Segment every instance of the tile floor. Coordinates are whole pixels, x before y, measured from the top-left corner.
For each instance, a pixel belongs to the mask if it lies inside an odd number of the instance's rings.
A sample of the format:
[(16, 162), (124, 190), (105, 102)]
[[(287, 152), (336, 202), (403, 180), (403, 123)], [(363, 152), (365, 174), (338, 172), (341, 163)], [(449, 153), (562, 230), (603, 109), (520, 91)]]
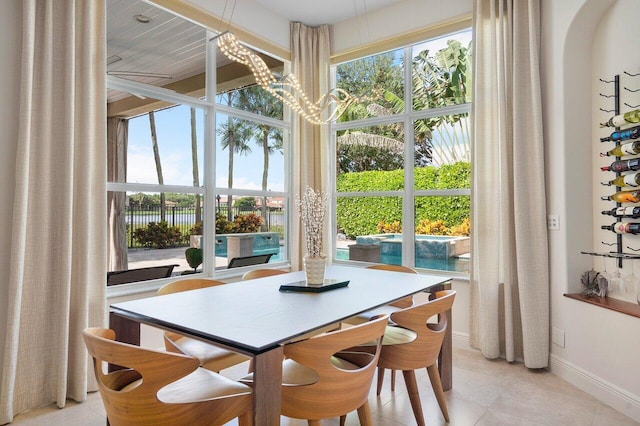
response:
[[(539, 425), (560, 426), (615, 426), (640, 425), (559, 378), (545, 371), (530, 371), (520, 364), (511, 365), (503, 361), (487, 361), (479, 353), (460, 350), (454, 350), (453, 389), (447, 393), (447, 402), (450, 415), (450, 425), (473, 426), (535, 426)], [(92, 392), (86, 402), (80, 404), (71, 402), (62, 410), (52, 405), (17, 416), (12, 425), (83, 426), (105, 426), (105, 415), (99, 394)], [(416, 425), (401, 376), (398, 372), (396, 392), (391, 393), (389, 377), (385, 377), (385, 383), (380, 397), (376, 397), (374, 388), (371, 393), (370, 404), (375, 425), (388, 426)], [(417, 371), (427, 426), (445, 425), (429, 383), (426, 371)], [(246, 370), (246, 364), (223, 371), (230, 377), (240, 377)], [(306, 421), (283, 418), (281, 424), (285, 426), (306, 425)], [(347, 416), (347, 425), (359, 425), (356, 412)], [(328, 425), (339, 425), (337, 418), (322, 423)]]

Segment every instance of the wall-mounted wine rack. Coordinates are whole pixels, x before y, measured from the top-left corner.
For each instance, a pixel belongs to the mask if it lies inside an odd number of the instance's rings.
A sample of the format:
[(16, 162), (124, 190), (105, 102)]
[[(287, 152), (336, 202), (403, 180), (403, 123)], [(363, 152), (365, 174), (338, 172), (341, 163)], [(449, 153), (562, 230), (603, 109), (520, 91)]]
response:
[[(591, 252), (583, 251), (580, 253), (595, 256), (599, 256), (615, 258), (618, 260), (618, 267), (622, 267), (623, 259), (640, 259), (640, 248), (633, 248), (627, 245), (626, 249), (633, 251), (634, 253), (625, 252), (623, 249), (623, 234), (616, 234), (616, 243), (611, 243), (601, 242), (603, 245), (615, 247), (615, 251), (601, 252)], [(612, 113), (619, 116), (621, 107), (620, 102), (620, 75), (615, 75), (613, 80), (609, 80), (599, 79), (601, 82), (614, 85), (614, 90), (613, 94), (607, 94), (599, 93), (600, 96), (607, 99), (612, 98), (614, 102), (614, 109), (609, 109), (599, 108), (602, 112)], [(639, 92), (640, 88), (634, 89), (623, 86), (624, 90), (631, 92)], [(624, 70), (624, 74), (632, 78), (640, 76), (640, 73), (634, 75)], [(625, 102), (624, 105), (632, 109), (640, 107), (640, 105), (631, 105)], [(624, 141), (615, 141), (616, 147), (620, 145)], [(622, 217), (616, 217), (616, 222), (622, 221)], [(622, 188), (616, 185), (616, 192), (620, 191)], [(616, 177), (619, 177), (622, 173), (616, 171)], [(616, 207), (620, 207), (621, 203), (616, 201)], [(620, 160), (619, 155), (614, 158)], [(621, 130), (617, 126), (616, 131)]]

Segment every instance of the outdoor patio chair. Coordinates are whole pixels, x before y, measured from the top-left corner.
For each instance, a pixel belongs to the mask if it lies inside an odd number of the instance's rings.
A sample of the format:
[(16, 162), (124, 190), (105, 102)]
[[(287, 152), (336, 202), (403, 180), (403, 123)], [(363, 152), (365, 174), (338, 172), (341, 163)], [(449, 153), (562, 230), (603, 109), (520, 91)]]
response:
[(107, 272), (107, 286), (129, 283), (134, 282), (158, 279), (171, 277), (175, 267), (180, 266), (177, 264), (172, 264), (168, 265), (164, 265), (133, 269)]

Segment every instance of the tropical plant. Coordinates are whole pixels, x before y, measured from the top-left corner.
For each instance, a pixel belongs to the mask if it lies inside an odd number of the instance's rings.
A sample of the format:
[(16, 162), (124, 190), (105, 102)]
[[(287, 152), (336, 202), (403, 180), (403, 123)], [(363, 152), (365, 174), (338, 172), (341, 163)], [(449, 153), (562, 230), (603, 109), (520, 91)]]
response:
[[(468, 102), (471, 91), (470, 48), (463, 46), (458, 40), (449, 40), (446, 47), (431, 55), (428, 48), (418, 53), (412, 61), (413, 109), (420, 110), (436, 108)], [(375, 116), (386, 116), (403, 112), (405, 108), (404, 93), (401, 89), (402, 75), (391, 71), (403, 69), (393, 62), (380, 60), (380, 55), (341, 65), (338, 69), (338, 86), (348, 91), (367, 89), (384, 93), (374, 104), (352, 106), (341, 120), (352, 120)], [(414, 159), (416, 168), (432, 164), (442, 164), (469, 160), (469, 121), (466, 113), (416, 120), (414, 126)], [(344, 131), (338, 134), (338, 173), (372, 170), (391, 170), (390, 165), (399, 162), (397, 151), (391, 142), (380, 143), (380, 137), (396, 139), (398, 146), (404, 146), (404, 128), (400, 123), (381, 130), (379, 125), (365, 131)], [(360, 67), (372, 62), (386, 71), (378, 74), (361, 72)], [(398, 82), (385, 81), (384, 78), (397, 79)], [(368, 146), (369, 150), (352, 148)], [(380, 158), (385, 156), (390, 157), (385, 162)], [(370, 161), (362, 157), (371, 157)]]
[(133, 233), (134, 238), (144, 247), (153, 248), (166, 248), (172, 246), (176, 246), (184, 242), (184, 238), (178, 227), (168, 225), (167, 221), (162, 221), (158, 222), (149, 222), (147, 226), (136, 229)]
[[(232, 117), (228, 117), (226, 123), (220, 123), (218, 127), (217, 132), (221, 139), (221, 148), (227, 150), (229, 158), (228, 165), (228, 188), (233, 188), (233, 170), (234, 154), (239, 154), (241, 155), (250, 153), (251, 149), (248, 143), (253, 137), (253, 128), (247, 121)], [(236, 101), (237, 95), (237, 90), (219, 95), (225, 100), (229, 106), (233, 106)], [(229, 193), (227, 202), (230, 207), (232, 204), (232, 197)], [(227, 219), (231, 221), (231, 209), (228, 209), (227, 215)]]
[[(268, 117), (273, 118), (281, 119), (283, 115), (283, 104), (271, 94), (258, 85), (250, 86), (238, 91), (238, 96), (237, 105), (241, 109)], [(263, 156), (263, 170), (261, 188), (265, 192), (268, 188), (268, 183), (269, 161), (270, 155), (277, 151), (282, 152), (283, 148), (283, 138), (282, 129), (262, 123), (252, 123), (254, 142), (262, 148)], [(265, 196), (261, 205), (261, 215), (266, 218), (267, 200)]]
[[(156, 130), (154, 110), (148, 113), (150, 128), (151, 138), (155, 164), (156, 166), (156, 171), (158, 179), (158, 185), (163, 185), (164, 184), (162, 168), (160, 157)], [(166, 217), (166, 211), (165, 194), (161, 192), (160, 197), (160, 217), (161, 221), (165, 221)]]
[(199, 248), (191, 247), (185, 250), (185, 257), (190, 267), (193, 268), (193, 273), (197, 273), (197, 268), (202, 264), (203, 260), (203, 250)]

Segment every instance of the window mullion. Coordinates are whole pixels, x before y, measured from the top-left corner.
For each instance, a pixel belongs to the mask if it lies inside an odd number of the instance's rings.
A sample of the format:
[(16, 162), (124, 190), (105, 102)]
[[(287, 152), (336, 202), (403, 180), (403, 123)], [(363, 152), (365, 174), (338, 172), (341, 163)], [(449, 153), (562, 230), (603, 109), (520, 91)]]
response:
[(404, 97), (405, 109), (403, 114), (404, 130), (404, 193), (402, 198), (403, 206), (402, 213), (403, 217), (402, 226), (403, 243), (402, 248), (402, 260), (403, 265), (411, 267), (415, 266), (413, 244), (415, 231), (414, 230), (414, 198), (413, 194), (414, 184), (414, 134), (413, 125), (411, 117), (412, 109), (412, 71), (411, 60), (412, 50), (410, 46), (404, 47)]
[[(204, 203), (203, 233), (204, 239), (204, 253), (206, 254), (203, 258), (203, 271), (206, 276), (212, 276), (215, 270), (215, 240), (214, 236), (215, 226), (215, 193), (216, 157), (215, 151), (216, 139), (216, 104), (215, 100), (217, 83), (216, 68), (217, 70), (216, 55), (217, 45), (214, 43), (207, 43), (206, 67), (206, 97), (209, 102), (205, 116), (205, 138), (204, 155), (205, 159), (204, 172), (204, 180), (206, 192)], [(207, 32), (207, 40), (212, 36), (212, 32)], [(209, 235), (213, 236), (210, 239), (205, 237)]]

